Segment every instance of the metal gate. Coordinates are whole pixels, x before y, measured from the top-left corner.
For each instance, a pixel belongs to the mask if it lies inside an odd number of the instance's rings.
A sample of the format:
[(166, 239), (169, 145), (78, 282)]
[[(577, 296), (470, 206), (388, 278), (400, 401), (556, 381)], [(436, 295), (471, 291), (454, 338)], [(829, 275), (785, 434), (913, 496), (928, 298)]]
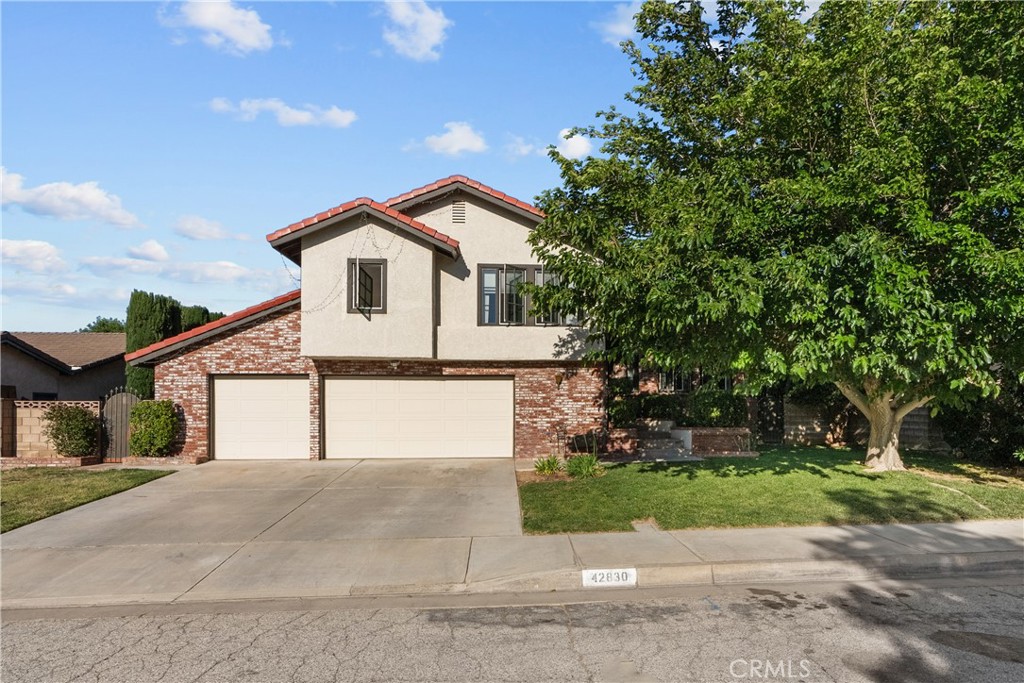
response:
[(129, 421), (131, 410), (141, 399), (135, 394), (122, 387), (112, 390), (104, 399), (102, 410), (102, 417), (104, 434), (103, 445), (103, 456), (104, 462), (122, 462), (129, 454)]

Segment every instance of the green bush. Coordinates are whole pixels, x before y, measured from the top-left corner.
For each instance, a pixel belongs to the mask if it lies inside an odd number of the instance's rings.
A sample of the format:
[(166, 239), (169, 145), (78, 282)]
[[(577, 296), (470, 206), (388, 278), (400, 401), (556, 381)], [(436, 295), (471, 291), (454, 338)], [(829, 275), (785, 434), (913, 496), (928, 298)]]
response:
[(634, 390), (634, 382), (632, 378), (628, 377), (618, 377), (608, 379), (607, 383), (609, 395), (615, 397), (625, 397), (631, 395)]
[(992, 398), (982, 398), (958, 408), (943, 408), (935, 418), (942, 431), (943, 438), (959, 456), (969, 460), (998, 465), (1016, 465), (1018, 453), (1024, 452), (1024, 387), (1013, 371), (1005, 370), (1000, 375), (1001, 390), (999, 396)]
[(142, 457), (167, 456), (173, 449), (178, 426), (178, 421), (173, 402), (169, 400), (160, 401), (141, 401), (132, 408), (129, 421), (130, 428), (129, 447), (131, 455)]
[(555, 474), (563, 469), (563, 464), (557, 455), (551, 455), (547, 457), (536, 459), (534, 463), (534, 469), (538, 474), (547, 475)]
[(633, 396), (615, 398), (609, 403), (607, 411), (610, 425), (617, 428), (626, 428), (634, 426), (639, 418), (641, 413), (641, 407), (640, 398)]
[(96, 454), (98, 442), (99, 418), (89, 410), (83, 407), (56, 402), (43, 413), (44, 422), (43, 433), (49, 440), (58, 454), (64, 457), (82, 457)]
[(599, 476), (604, 473), (604, 468), (599, 462), (597, 456), (593, 454), (583, 454), (570, 457), (565, 464), (565, 468), (568, 474), (574, 478), (589, 478)]
[(649, 394), (642, 397), (642, 414), (644, 418), (679, 420), (684, 416), (685, 398), (681, 395), (668, 393)]
[(748, 419), (748, 411), (745, 397), (715, 389), (704, 388), (691, 395), (685, 420), (686, 426), (703, 427), (737, 427), (746, 426)]

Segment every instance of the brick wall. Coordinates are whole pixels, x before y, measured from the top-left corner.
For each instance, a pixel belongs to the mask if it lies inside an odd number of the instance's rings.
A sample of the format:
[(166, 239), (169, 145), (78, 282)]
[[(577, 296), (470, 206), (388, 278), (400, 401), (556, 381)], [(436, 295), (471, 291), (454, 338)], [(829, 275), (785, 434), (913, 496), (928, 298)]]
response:
[[(837, 411), (830, 411), (818, 406), (810, 406), (793, 403), (787, 400), (784, 404), (784, 443), (806, 445), (866, 445), (870, 428), (865, 417), (850, 404)], [(935, 450), (945, 450), (949, 448), (942, 440), (941, 431), (930, 416), (930, 408), (926, 406), (910, 412), (905, 418), (900, 430), (900, 445), (905, 448)]]
[(58, 403), (85, 407), (98, 416), (100, 409), (100, 401), (28, 401), (4, 399), (0, 427), (3, 431), (0, 441), (3, 445), (2, 457), (57, 459), (61, 457), (55, 451), (43, 432), (45, 422), (43, 415), (49, 407)]
[(180, 455), (188, 462), (198, 463), (208, 460), (209, 375), (236, 374), (304, 374), (310, 377), (310, 459), (320, 459), (320, 377), (333, 375), (422, 376), (445, 376), (499, 375), (514, 377), (515, 423), (514, 427), (515, 457), (525, 459), (541, 457), (557, 449), (553, 434), (560, 431), (568, 437), (601, 427), (604, 415), (603, 404), (604, 377), (602, 369), (573, 363), (453, 362), (418, 360), (314, 360), (300, 356), (300, 311), (293, 309), (227, 332), (195, 347), (187, 353), (160, 363), (155, 372), (156, 399), (171, 399), (181, 406), (185, 422), (182, 440), (179, 444)]

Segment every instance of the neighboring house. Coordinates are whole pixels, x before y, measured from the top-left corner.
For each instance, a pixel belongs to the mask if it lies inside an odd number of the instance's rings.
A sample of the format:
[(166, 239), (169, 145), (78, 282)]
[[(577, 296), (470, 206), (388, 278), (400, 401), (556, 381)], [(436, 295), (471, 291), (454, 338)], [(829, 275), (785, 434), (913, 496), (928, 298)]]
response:
[(275, 458), (517, 457), (524, 463), (560, 449), (560, 440), (601, 427), (603, 419), (604, 370), (580, 362), (584, 332), (569, 320), (533, 315), (529, 299), (519, 292), (518, 283), (551, 281), (534, 259), (526, 237), (544, 216), (537, 208), (463, 176), (453, 176), (382, 202), (360, 197), (267, 235), (270, 246), (302, 268), (302, 288), (127, 355), (128, 362), (155, 367), (155, 397), (176, 401), (186, 418), (182, 454), (185, 460)]
[(27, 400), (98, 400), (114, 388), (125, 383), (125, 333), (67, 333), (11, 332), (4, 331), (0, 336), (0, 382), (3, 398)]

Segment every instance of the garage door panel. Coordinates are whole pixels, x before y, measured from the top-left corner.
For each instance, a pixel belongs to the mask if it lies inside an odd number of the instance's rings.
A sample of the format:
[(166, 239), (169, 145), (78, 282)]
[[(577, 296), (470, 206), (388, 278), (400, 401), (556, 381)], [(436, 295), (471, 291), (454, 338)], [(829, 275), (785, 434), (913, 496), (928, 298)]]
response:
[(513, 456), (513, 384), (510, 378), (461, 378), (326, 378), (324, 395), (325, 453), (330, 458), (507, 457)]
[(215, 459), (309, 459), (309, 382), (307, 378), (282, 377), (238, 378), (214, 378), (213, 430), (214, 434), (213, 455)]

